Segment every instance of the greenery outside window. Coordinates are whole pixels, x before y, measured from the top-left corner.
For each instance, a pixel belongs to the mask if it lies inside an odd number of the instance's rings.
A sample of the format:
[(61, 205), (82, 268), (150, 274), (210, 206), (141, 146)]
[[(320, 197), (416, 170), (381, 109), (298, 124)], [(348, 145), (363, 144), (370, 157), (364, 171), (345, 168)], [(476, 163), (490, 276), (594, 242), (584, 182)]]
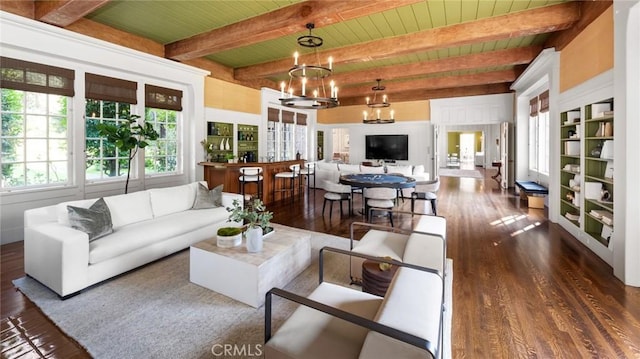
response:
[(116, 125), (129, 116), (131, 112), (131, 104), (119, 102), (87, 99), (85, 107), (85, 132), (86, 144), (85, 151), (86, 159), (85, 178), (88, 180), (99, 180), (120, 177), (126, 177), (128, 165), (128, 153), (121, 153), (114, 144), (108, 142), (105, 137), (100, 137), (96, 125), (100, 123), (108, 123)]
[(159, 133), (159, 138), (155, 141), (150, 141), (151, 145), (145, 148), (145, 175), (164, 174), (175, 173), (179, 172), (178, 140), (179, 136), (179, 118), (180, 112), (171, 110), (152, 108), (145, 108), (145, 122), (153, 124), (154, 129)]
[(0, 160), (2, 171), (1, 186), (2, 190), (32, 187), (41, 187), (51, 185), (69, 185), (71, 164), (69, 149), (70, 145), (68, 126), (69, 113), (68, 109), (69, 97), (60, 95), (1, 88), (2, 103), (1, 114), (2, 119), (0, 137), (2, 149)]

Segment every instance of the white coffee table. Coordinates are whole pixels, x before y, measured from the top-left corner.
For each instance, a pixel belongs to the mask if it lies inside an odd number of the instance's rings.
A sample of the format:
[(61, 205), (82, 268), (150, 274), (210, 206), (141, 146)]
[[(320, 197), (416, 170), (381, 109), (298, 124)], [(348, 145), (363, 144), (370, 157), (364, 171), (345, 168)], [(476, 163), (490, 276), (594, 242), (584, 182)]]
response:
[(274, 224), (275, 232), (264, 240), (263, 250), (258, 253), (251, 253), (247, 252), (244, 241), (241, 246), (230, 248), (223, 248), (217, 247), (215, 237), (195, 244), (190, 247), (190, 281), (194, 283), (257, 308), (263, 306), (266, 292), (275, 287), (283, 287), (310, 265), (311, 250), (310, 235), (305, 232)]

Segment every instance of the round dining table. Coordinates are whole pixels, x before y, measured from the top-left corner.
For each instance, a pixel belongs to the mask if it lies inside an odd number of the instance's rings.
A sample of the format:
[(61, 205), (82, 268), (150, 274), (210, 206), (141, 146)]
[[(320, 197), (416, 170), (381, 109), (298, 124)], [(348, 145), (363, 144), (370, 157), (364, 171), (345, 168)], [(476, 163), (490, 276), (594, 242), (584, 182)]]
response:
[(411, 188), (416, 186), (416, 179), (400, 174), (389, 173), (387, 174), (375, 174), (355, 173), (353, 174), (345, 174), (340, 176), (339, 181), (342, 184), (349, 185), (353, 187), (364, 188), (378, 187), (401, 188)]
[[(351, 174), (344, 174), (339, 177), (339, 183), (346, 185), (351, 185), (353, 194), (353, 188), (360, 188), (385, 187), (398, 189), (411, 188), (415, 187), (416, 183), (416, 179), (400, 174), (390, 173), (380, 174), (355, 173)], [(352, 206), (351, 205), (353, 211), (353, 195), (351, 196)], [(364, 215), (364, 203), (361, 211)]]

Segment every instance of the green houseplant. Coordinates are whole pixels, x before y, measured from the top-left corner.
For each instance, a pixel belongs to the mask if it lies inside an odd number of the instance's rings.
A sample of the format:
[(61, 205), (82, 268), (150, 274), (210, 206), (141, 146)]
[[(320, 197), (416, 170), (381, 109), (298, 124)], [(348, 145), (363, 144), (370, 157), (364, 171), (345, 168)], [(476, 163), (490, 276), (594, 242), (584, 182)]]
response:
[(273, 213), (266, 210), (264, 203), (258, 198), (253, 198), (246, 206), (242, 206), (241, 202), (237, 200), (232, 201), (232, 206), (226, 209), (231, 213), (229, 217), (229, 221), (240, 222), (247, 226), (245, 233), (247, 252), (259, 252), (262, 250), (263, 236), (270, 228), (270, 221), (273, 217)]
[(139, 149), (143, 149), (149, 145), (148, 140), (152, 141), (157, 140), (159, 136), (158, 132), (154, 129), (151, 123), (146, 122), (142, 125), (137, 122), (140, 116), (136, 115), (128, 115), (127, 117), (116, 124), (101, 123), (96, 125), (99, 135), (104, 137), (118, 149), (122, 153), (128, 153), (127, 174), (125, 186), (125, 195), (128, 191), (128, 186), (130, 177), (131, 165), (132, 160), (136, 155)]

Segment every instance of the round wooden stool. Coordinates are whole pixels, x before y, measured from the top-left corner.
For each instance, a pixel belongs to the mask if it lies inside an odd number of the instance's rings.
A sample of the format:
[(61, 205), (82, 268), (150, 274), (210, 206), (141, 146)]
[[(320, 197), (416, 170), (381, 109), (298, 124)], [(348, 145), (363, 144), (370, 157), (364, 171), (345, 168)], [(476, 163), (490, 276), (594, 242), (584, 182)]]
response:
[(385, 295), (389, 285), (399, 266), (393, 266), (388, 270), (382, 271), (379, 266), (380, 263), (372, 260), (365, 260), (362, 265), (362, 291), (379, 296), (383, 296)]

